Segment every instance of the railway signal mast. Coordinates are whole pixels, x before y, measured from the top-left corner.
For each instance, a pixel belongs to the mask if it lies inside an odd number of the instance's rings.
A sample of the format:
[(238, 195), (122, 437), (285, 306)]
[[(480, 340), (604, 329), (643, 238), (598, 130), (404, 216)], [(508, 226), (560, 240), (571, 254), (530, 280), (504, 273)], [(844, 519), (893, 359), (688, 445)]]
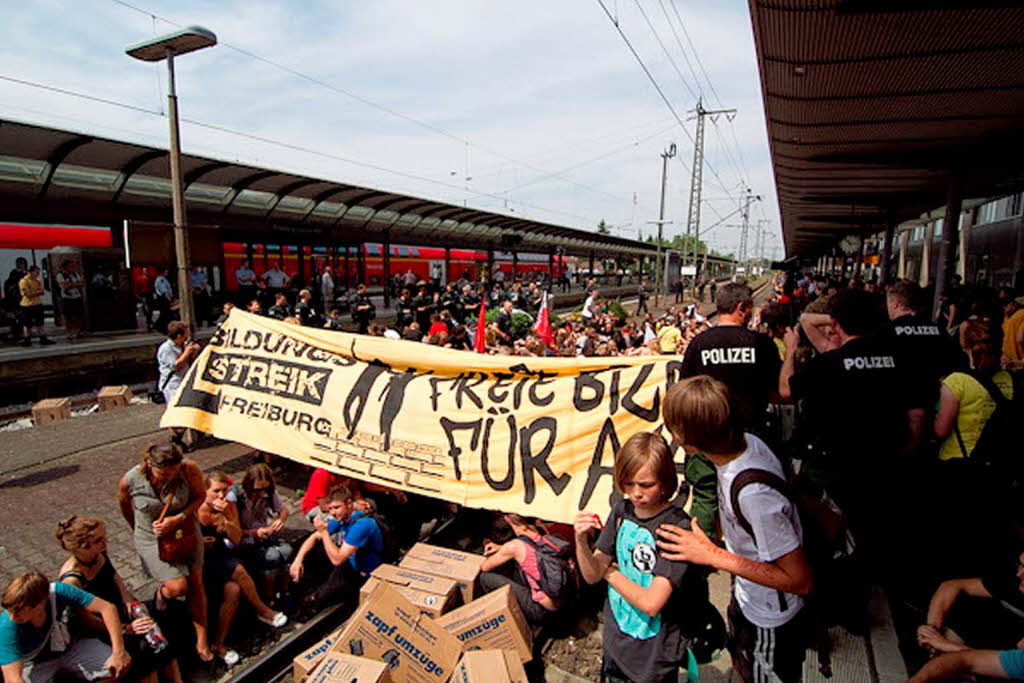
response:
[(744, 274), (747, 275), (749, 270), (747, 260), (748, 252), (749, 214), (750, 204), (754, 201), (761, 201), (761, 195), (754, 195), (748, 187), (743, 198), (742, 213), (743, 222), (739, 250), (737, 257), (737, 263), (742, 263), (744, 266)]
[(694, 268), (694, 286), (696, 282), (697, 264), (699, 256), (698, 242), (700, 234), (700, 219), (702, 184), (702, 175), (704, 156), (704, 137), (705, 117), (709, 115), (714, 123), (717, 116), (724, 114), (730, 122), (736, 115), (736, 109), (707, 110), (703, 108), (702, 99), (699, 98), (695, 111), (697, 123), (694, 141), (694, 154), (686, 231), (686, 242), (683, 257), (683, 266), (691, 263), (690, 253), (692, 248), (692, 264)]

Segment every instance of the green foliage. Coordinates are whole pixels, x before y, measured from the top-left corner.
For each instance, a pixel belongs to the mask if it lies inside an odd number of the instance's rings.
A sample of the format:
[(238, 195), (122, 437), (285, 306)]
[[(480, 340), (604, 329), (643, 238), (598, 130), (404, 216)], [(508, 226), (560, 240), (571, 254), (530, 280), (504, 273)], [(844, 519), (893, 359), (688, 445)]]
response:
[(628, 314), (622, 305), (618, 300), (609, 300), (606, 307), (608, 313), (622, 321), (626, 320), (628, 318)]
[[(514, 313), (512, 317), (512, 334), (513, 338), (523, 338), (532, 330), (533, 321), (528, 315), (521, 313)], [(488, 325), (494, 322), (500, 313), (500, 308), (492, 308), (487, 311), (486, 316), (486, 321)]]

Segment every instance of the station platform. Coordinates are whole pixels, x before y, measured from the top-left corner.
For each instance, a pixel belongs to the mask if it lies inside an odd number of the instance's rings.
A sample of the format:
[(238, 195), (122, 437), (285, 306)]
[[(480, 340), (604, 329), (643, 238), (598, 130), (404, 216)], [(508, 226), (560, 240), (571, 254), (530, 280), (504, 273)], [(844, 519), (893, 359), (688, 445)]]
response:
[[(113, 384), (137, 384), (154, 381), (156, 374), (155, 351), (166, 337), (158, 333), (136, 330), (88, 334), (72, 344), (67, 341), (62, 329), (47, 325), (46, 332), (56, 343), (51, 346), (40, 346), (35, 341), (31, 347), (12, 345), (0, 346), (0, 387), (4, 387), (5, 395), (0, 404), (29, 403), (48, 397), (71, 395)], [(568, 292), (553, 294), (551, 305), (554, 310), (564, 310), (581, 305), (587, 293), (577, 286)], [(624, 298), (635, 296), (637, 285), (619, 287), (601, 287), (601, 297)], [(378, 308), (377, 323), (388, 324), (395, 322), (396, 313), (393, 308), (384, 308), (382, 295), (372, 297)], [(213, 335), (213, 326), (197, 330), (196, 339), (202, 343)], [(349, 317), (345, 316), (345, 324), (355, 329)]]

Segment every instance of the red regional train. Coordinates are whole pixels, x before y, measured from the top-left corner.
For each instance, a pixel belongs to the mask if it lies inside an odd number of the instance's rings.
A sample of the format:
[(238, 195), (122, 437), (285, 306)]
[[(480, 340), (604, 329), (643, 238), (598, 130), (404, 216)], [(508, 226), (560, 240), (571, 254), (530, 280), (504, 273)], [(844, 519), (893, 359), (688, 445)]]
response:
[[(345, 264), (345, 247), (328, 248), (324, 247), (251, 244), (252, 268), (259, 278), (272, 265), (279, 260), (281, 269), (292, 278), (301, 272), (307, 281), (312, 274), (321, 272), (324, 265), (334, 262), (332, 270), (336, 284), (355, 286), (360, 281), (359, 264), (359, 252), (361, 248), (364, 265), (363, 281), (368, 285), (379, 285), (384, 279), (383, 244), (367, 243), (360, 246), (349, 247), (347, 279)], [(405, 274), (410, 270), (419, 280), (430, 281), (432, 271), (443, 273), (445, 266), (445, 249), (437, 247), (422, 247), (392, 244), (390, 248), (390, 276)], [(449, 252), (448, 264), (451, 271), (446, 279), (453, 280), (465, 275), (474, 280), (487, 265), (487, 251), (452, 248)], [(223, 242), (223, 254), (225, 289), (232, 291), (238, 290), (235, 272), (247, 257), (246, 244), (237, 242)], [(547, 254), (519, 254), (515, 266), (517, 274), (548, 273), (549, 263)], [(511, 252), (494, 251), (494, 263), (510, 280), (514, 266)], [(553, 277), (560, 278), (567, 266), (565, 256), (555, 255), (553, 259)]]

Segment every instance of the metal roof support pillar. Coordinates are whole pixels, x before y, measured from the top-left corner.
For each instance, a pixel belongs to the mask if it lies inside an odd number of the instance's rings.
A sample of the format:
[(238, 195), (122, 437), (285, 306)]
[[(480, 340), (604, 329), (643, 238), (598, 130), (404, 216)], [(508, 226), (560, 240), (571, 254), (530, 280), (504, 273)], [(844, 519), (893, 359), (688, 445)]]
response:
[(517, 277), (518, 255), (518, 251), (513, 249), (512, 254), (512, 282), (516, 282), (515, 281)]
[(390, 230), (385, 230), (382, 248), (383, 260), (383, 272), (381, 280), (383, 291), (383, 302), (384, 308), (390, 308), (391, 301), (390, 292), (391, 279), (390, 264), (390, 250), (391, 246), (390, 237)]
[(368, 284), (368, 281), (366, 269), (366, 261), (365, 257), (366, 251), (366, 243), (361, 243), (357, 245), (357, 284)]
[(866, 248), (866, 235), (862, 232), (860, 235), (860, 247), (856, 255), (856, 258), (854, 264), (854, 271), (851, 277), (854, 278), (862, 278), (863, 274), (863, 267)]
[(923, 288), (928, 286), (931, 273), (930, 270), (934, 228), (932, 224), (926, 223), (924, 226), (925, 233), (922, 248), (919, 277), (918, 276), (919, 284)]
[(549, 289), (554, 281), (554, 248), (549, 248), (548, 255), (548, 271)]
[(898, 264), (897, 279), (906, 279), (907, 252), (909, 244), (910, 230), (905, 230), (900, 234), (901, 243)]
[(959, 231), (959, 257), (957, 263), (957, 274), (959, 274), (962, 283), (966, 283), (967, 277), (966, 264), (967, 264), (969, 240), (969, 232), (973, 227), (976, 210), (975, 208), (968, 213), (964, 222)]
[(881, 269), (879, 285), (884, 288), (889, 283), (891, 279), (890, 275), (892, 262), (892, 250), (895, 231), (895, 219), (890, 216), (884, 235), (883, 250), (881, 260)]
[(451, 253), (450, 246), (445, 246), (445, 258), (444, 279), (443, 283), (445, 286), (453, 280), (451, 270)]
[(487, 260), (486, 273), (483, 273), (479, 279), (484, 282), (490, 283), (493, 282), (494, 268), (494, 252), (493, 248), (488, 248), (487, 253)]
[(932, 318), (936, 319), (939, 314), (943, 297), (950, 290), (952, 276), (955, 271), (957, 246), (959, 242), (959, 219), (962, 208), (962, 199), (957, 175), (953, 172), (950, 176), (947, 188), (947, 198), (942, 229), (942, 237), (939, 246), (935, 277), (935, 289), (932, 310)]
[(350, 268), (350, 256), (351, 246), (347, 244), (344, 247), (345, 250), (344, 255), (344, 274), (345, 290), (351, 289)]
[(596, 285), (596, 279), (594, 271), (595, 267), (595, 255), (593, 249), (589, 253), (589, 274), (588, 281), (594, 281)]

